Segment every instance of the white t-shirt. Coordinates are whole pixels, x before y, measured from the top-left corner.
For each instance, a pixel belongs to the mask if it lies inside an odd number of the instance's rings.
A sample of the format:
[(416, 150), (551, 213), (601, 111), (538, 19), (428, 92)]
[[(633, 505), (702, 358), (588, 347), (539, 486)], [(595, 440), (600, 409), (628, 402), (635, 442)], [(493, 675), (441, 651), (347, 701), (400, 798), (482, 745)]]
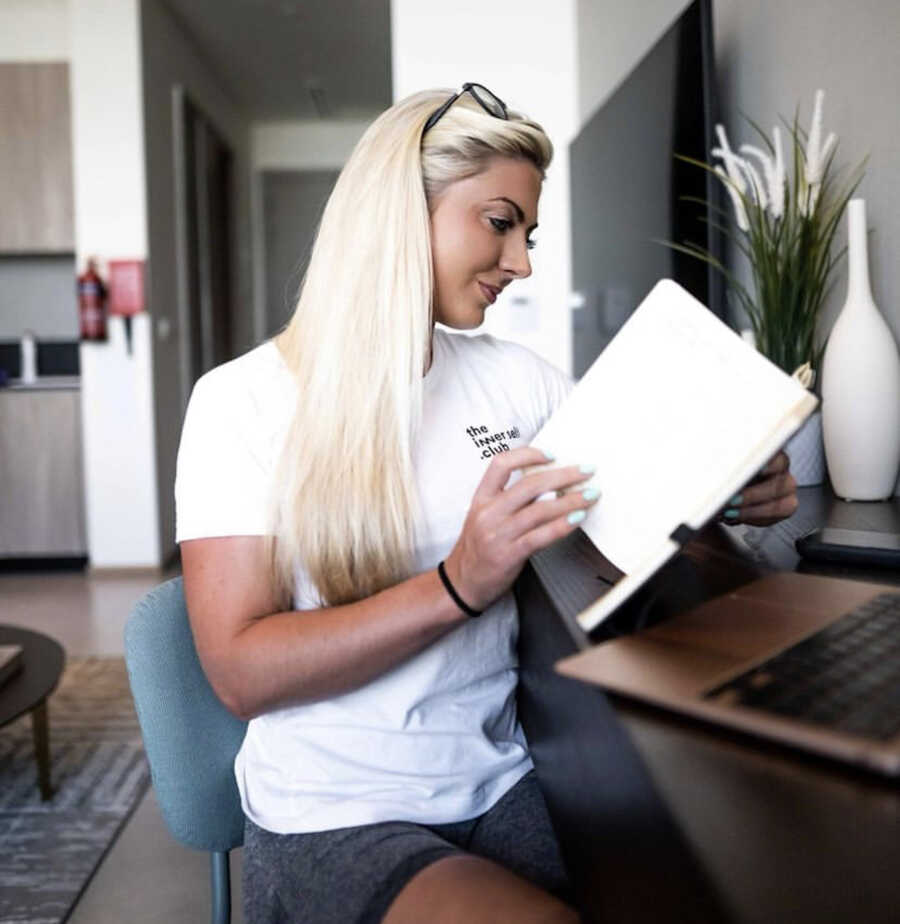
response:
[[(259, 826), (278, 833), (312, 832), (390, 820), (436, 824), (473, 818), (488, 809), (532, 767), (515, 709), (518, 619), (513, 595), (507, 592), (478, 619), (470, 619), (426, 649), (362, 687), (328, 700), (279, 709), (252, 720), (234, 766), (245, 813)], [(567, 376), (525, 348), (487, 336), (469, 337), (435, 329), (433, 362), (424, 381), (423, 423), (413, 457), (422, 512), (415, 531), (421, 540), (414, 553), (417, 573), (432, 569), (450, 552), (459, 535), (473, 495), (494, 453), (528, 444), (572, 385)], [(176, 540), (233, 535), (264, 535), (271, 479), (296, 401), (296, 385), (273, 341), (207, 373), (195, 385), (186, 415), (178, 456), (176, 486)], [(316, 594), (299, 562), (293, 606), (300, 610), (318, 607)]]

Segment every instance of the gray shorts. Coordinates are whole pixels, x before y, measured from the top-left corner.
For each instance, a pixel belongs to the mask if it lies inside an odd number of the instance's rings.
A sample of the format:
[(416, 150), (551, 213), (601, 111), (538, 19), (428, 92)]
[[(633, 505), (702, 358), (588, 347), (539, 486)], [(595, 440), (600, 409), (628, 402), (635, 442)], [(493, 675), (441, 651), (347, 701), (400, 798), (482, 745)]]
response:
[(283, 835), (269, 832), (246, 820), (243, 860), (244, 917), (246, 924), (372, 924), (381, 920), (397, 894), (423, 867), (444, 857), (466, 853), (488, 858), (562, 898), (568, 897), (568, 879), (544, 801), (532, 770), (483, 815), (467, 821), (429, 826), (405, 822), (390, 822), (311, 833)]

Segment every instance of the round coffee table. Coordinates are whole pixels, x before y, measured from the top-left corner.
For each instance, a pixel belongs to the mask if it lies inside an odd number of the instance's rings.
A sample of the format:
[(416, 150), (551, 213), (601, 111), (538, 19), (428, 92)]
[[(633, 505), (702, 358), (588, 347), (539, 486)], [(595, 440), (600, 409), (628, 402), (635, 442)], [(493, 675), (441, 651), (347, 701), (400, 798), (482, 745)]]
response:
[(53, 793), (50, 776), (49, 731), (47, 713), (47, 698), (57, 686), (65, 661), (65, 654), (61, 645), (53, 639), (41, 633), (17, 627), (0, 625), (0, 644), (17, 644), (22, 646), (22, 668), (0, 685), (0, 728), (30, 711), (39, 785), (42, 799), (49, 800)]

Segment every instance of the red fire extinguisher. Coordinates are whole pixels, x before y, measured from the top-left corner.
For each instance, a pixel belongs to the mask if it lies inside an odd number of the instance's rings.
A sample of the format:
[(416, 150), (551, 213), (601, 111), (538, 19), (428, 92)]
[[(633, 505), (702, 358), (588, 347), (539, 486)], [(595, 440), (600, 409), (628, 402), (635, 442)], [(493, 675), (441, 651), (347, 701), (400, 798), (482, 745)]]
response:
[(89, 259), (85, 273), (78, 276), (77, 283), (78, 303), (81, 339), (88, 341), (107, 341), (106, 311), (107, 307), (107, 287), (97, 272), (95, 260)]

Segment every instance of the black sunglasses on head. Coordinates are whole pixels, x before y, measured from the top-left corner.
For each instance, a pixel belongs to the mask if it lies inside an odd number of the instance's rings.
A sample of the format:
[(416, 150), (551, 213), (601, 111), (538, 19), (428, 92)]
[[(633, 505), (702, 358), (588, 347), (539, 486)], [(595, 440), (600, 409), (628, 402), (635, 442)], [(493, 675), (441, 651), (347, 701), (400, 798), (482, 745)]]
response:
[(458, 98), (467, 92), (477, 101), (488, 114), (504, 120), (508, 119), (507, 107), (504, 102), (487, 88), (477, 83), (468, 82), (463, 84), (462, 89), (450, 97), (440, 108), (433, 112), (426, 122), (422, 132), (423, 136), (438, 122)]

